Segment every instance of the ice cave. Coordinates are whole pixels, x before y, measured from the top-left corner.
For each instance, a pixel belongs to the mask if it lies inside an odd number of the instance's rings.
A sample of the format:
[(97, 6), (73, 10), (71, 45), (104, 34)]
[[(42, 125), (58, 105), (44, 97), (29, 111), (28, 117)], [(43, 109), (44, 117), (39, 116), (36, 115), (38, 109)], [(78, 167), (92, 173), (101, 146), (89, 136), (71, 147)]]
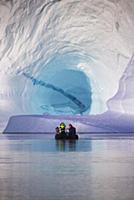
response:
[(9, 132), (52, 132), (55, 126), (62, 120), (66, 122), (73, 121), (80, 132), (134, 132), (134, 55), (134, 0), (125, 1), (123, 0), (88, 0), (86, 1), (78, 0), (2, 0), (0, 2), (0, 131)]

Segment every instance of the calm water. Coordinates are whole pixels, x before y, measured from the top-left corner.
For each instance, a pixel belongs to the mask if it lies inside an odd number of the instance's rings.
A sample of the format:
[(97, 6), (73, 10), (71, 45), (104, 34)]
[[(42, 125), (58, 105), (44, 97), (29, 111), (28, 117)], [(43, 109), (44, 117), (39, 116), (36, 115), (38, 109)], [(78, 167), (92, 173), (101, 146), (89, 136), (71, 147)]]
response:
[(82, 136), (80, 140), (75, 142), (57, 142), (51, 138), (53, 136), (39, 135), (0, 135), (0, 200), (74, 200), (134, 200), (134, 138), (130, 136), (127, 137), (121, 136), (116, 139), (112, 136), (110, 138), (98, 136), (88, 137), (90, 136)]

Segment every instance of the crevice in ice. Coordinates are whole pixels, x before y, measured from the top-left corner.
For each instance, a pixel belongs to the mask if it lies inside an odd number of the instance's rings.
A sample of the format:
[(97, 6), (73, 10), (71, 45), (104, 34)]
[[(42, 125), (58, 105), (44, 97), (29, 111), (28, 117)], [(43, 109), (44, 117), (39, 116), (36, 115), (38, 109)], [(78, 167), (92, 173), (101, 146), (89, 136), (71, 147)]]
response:
[(48, 88), (61, 94), (66, 97), (70, 100), (75, 104), (78, 106), (79, 112), (81, 114), (86, 111), (87, 108), (86, 107), (81, 101), (71, 94), (70, 94), (66, 92), (61, 88), (55, 86), (49, 83), (44, 82), (46, 81), (39, 80), (28, 74), (24, 72), (23, 73), (24, 76), (32, 81), (33, 85), (40, 85), (40, 86)]

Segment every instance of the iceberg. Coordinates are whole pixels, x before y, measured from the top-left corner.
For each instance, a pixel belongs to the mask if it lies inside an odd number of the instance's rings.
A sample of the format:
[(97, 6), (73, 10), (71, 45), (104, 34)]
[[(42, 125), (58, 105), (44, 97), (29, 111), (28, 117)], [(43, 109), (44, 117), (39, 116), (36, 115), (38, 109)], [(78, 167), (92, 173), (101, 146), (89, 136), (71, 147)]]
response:
[[(93, 0), (95, 1), (87, 0), (86, 2), (70, 0), (48, 0), (30, 1), (24, 0), (20, 1), (10, 0), (2, 0), (0, 3), (0, 114), (0, 130), (6, 132), (51, 132), (54, 127), (63, 119), (67, 122), (73, 121), (80, 132), (104, 132), (120, 132), (134, 132), (133, 120), (134, 112), (133, 104), (134, 102), (133, 88), (134, 62), (134, 38), (133, 34), (134, 30), (134, 1)], [(50, 120), (53, 125), (50, 127)]]
[(99, 132), (116, 133), (133, 133), (134, 131), (134, 126), (133, 101), (133, 92), (134, 86), (133, 82), (134, 80), (133, 76), (134, 62), (134, 56), (133, 56), (124, 73), (119, 82), (119, 88), (117, 92), (114, 97), (109, 100), (108, 100), (107, 104), (108, 110), (105, 112), (101, 114), (95, 115), (87, 115), (83, 116), (79, 115), (71, 116), (67, 115), (67, 116), (63, 115), (59, 116), (49, 115), (28, 115), (12, 116), (9, 121), (8, 125), (4, 131), (4, 133), (28, 133), (32, 132), (41, 133), (48, 133), (53, 132), (54, 128), (60, 124), (60, 122), (64, 120), (64, 122), (69, 124), (70, 122), (74, 123), (79, 133), (80, 132), (85, 132), (83, 133), (92, 132), (92, 133), (96, 132), (101, 133)]

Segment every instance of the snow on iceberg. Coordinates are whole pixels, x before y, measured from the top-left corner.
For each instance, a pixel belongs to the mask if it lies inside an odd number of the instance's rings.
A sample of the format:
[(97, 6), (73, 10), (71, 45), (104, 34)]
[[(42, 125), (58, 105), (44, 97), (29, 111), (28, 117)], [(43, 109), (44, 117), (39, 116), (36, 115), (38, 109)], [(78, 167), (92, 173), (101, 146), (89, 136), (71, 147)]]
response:
[(109, 99), (107, 104), (110, 111), (111, 110), (117, 112), (124, 113), (122, 114), (134, 115), (134, 56), (133, 56), (130, 61), (119, 83), (119, 87), (118, 91), (113, 98)]

